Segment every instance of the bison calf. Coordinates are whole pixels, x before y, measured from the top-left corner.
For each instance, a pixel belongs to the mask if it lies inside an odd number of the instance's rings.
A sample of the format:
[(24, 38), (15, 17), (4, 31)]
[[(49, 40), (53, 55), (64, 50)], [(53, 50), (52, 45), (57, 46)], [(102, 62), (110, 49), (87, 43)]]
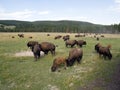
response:
[(51, 68), (52, 73), (53, 72), (57, 70), (59, 66), (60, 67), (63, 63), (64, 65), (65, 70), (66, 68), (66, 58), (64, 57), (58, 57), (54, 59), (53, 64)]

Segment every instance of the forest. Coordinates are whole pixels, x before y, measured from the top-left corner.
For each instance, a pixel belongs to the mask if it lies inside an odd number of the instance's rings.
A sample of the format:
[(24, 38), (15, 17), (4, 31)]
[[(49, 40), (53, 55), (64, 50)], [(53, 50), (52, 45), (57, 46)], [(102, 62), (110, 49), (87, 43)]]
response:
[(64, 20), (58, 21), (32, 21), (34, 22), (26, 21), (10, 20), (0, 20), (0, 32), (62, 32), (77, 33), (120, 33), (120, 24), (105, 25), (95, 24), (87, 22), (79, 21)]

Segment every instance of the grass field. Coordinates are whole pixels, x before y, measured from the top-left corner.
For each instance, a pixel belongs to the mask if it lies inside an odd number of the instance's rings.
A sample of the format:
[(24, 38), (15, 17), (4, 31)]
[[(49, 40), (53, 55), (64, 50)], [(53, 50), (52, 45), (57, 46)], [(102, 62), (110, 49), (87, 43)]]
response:
[[(101, 39), (97, 42), (95, 38), (89, 37), (85, 37), (75, 38), (74, 35), (76, 34), (69, 34), (71, 38), (71, 39), (75, 39), (77, 40), (81, 39), (86, 40), (87, 44), (87, 45), (82, 47), (84, 53), (83, 58), (81, 64), (79, 64), (75, 63), (75, 65), (64, 70), (64, 68), (60, 67), (61, 71), (59, 72), (51, 72), (51, 68), (54, 58), (60, 56), (68, 56), (68, 53), (71, 48), (66, 48), (63, 40), (62, 39), (54, 40), (54, 36), (57, 35), (67, 35), (64, 33), (50, 33), (51, 36), (47, 36), (47, 33), (25, 33), (24, 32), (25, 36), (24, 38), (20, 38), (16, 35), (19, 33), (0, 33), (0, 90), (79, 90), (80, 87), (85, 87), (86, 85), (94, 80), (101, 78), (105, 83), (109, 83), (112, 79), (111, 78), (118, 65), (120, 62), (120, 35), (105, 35), (105, 38), (99, 38)], [(15, 56), (15, 53), (29, 50), (29, 49), (26, 45), (26, 43), (31, 40), (35, 40), (39, 42), (46, 41), (51, 42), (59, 46), (57, 47), (56, 48), (56, 54), (57, 55), (53, 56), (49, 53), (48, 55), (42, 57), (36, 62), (34, 62), (34, 58), (32, 56), (18, 57)], [(108, 60), (103, 60), (105, 59), (99, 57), (97, 53), (94, 50), (94, 45), (99, 42), (104, 46), (111, 44), (112, 46), (111, 51), (113, 55), (112, 61)], [(92, 90), (105, 90), (105, 88), (103, 87), (96, 87)], [(30, 36), (34, 37), (31, 39), (28, 37)], [(10, 37), (15, 36), (15, 39)]]

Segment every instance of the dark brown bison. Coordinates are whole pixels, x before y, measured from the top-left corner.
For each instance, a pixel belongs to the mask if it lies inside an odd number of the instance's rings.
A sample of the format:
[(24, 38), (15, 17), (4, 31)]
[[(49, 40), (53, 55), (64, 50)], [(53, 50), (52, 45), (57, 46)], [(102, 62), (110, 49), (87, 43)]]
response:
[(104, 47), (100, 46), (99, 49), (98, 54), (99, 52), (100, 57), (102, 54), (105, 60), (107, 56), (110, 61), (112, 59), (112, 55), (110, 51), (110, 47), (112, 46), (108, 45), (108, 47)]
[(68, 35), (64, 36), (63, 35), (63, 40), (66, 41), (70, 39), (70, 36)]
[(19, 34), (17, 35), (21, 38), (24, 38), (24, 34)]
[(13, 35), (12, 38), (15, 38)]
[(37, 44), (40, 44), (36, 41), (29, 41), (27, 44), (28, 48), (29, 46), (32, 51), (33, 51), (34, 46)]
[(82, 35), (79, 34), (77, 35), (74, 36), (76, 37), (80, 37)]
[(47, 34), (47, 36), (50, 36), (50, 34)]
[(96, 40), (99, 41), (99, 37), (97, 37)]
[(98, 54), (99, 51), (99, 47), (102, 45), (99, 43), (98, 42), (95, 46), (95, 50)]
[(78, 40), (77, 43), (78, 46), (82, 47), (82, 46), (87, 44), (86, 41), (82, 40)]
[(67, 40), (65, 43), (66, 47), (71, 46), (71, 49), (76, 43), (77, 45), (77, 41), (75, 40)]
[(46, 54), (48, 54), (49, 50), (53, 56), (54, 54), (55, 56), (55, 50), (56, 48), (54, 44), (49, 42), (41, 42), (40, 45), (41, 51), (42, 51)]
[(51, 68), (52, 73), (53, 72), (57, 70), (63, 63), (64, 65), (65, 70), (67, 65), (65, 64), (67, 64), (66, 62), (66, 58), (64, 57), (58, 57), (54, 59), (53, 64)]
[(32, 39), (34, 37), (30, 36), (29, 38)]
[(59, 39), (63, 36), (60, 35), (58, 35), (53, 38), (55, 39)]
[(41, 52), (40, 45), (39, 44), (35, 44), (32, 50), (32, 51), (34, 55), (35, 61), (38, 61), (36, 60), (40, 58), (40, 50)]
[(99, 43), (95, 45), (95, 49), (97, 52), (98, 54), (99, 52), (100, 57), (102, 54), (105, 60), (107, 56), (108, 58), (109, 59), (111, 60), (112, 59), (112, 55), (110, 51), (111, 45), (106, 46), (108, 47), (102, 47), (104, 46), (100, 45), (100, 43)]
[(76, 60), (77, 60), (77, 61), (79, 64), (83, 56), (83, 50), (79, 48), (74, 48), (69, 51), (69, 55), (67, 61), (67, 66), (72, 66)]

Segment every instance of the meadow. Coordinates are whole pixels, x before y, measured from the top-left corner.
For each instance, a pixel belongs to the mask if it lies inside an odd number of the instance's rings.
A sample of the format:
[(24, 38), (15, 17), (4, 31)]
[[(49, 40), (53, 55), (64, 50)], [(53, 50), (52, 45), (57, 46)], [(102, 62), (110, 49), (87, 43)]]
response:
[[(75, 33), (74, 34), (64, 33), (48, 33), (51, 35), (47, 37), (47, 33), (24, 33), (25, 37), (24, 38), (20, 38), (16, 35), (19, 33), (0, 33), (0, 90), (80, 90), (80, 88), (85, 87), (92, 82), (96, 80), (101, 80), (106, 84), (112, 81), (112, 77), (117, 67), (120, 63), (120, 35), (105, 34), (105, 37), (100, 37), (100, 40), (98, 41), (92, 36), (81, 37), (77, 38), (74, 37)], [(72, 67), (68, 67), (66, 70), (62, 67), (60, 68), (60, 72), (51, 72), (51, 67), (53, 63), (54, 58), (57, 57), (61, 56), (63, 57), (67, 57), (71, 48), (69, 48), (65, 47), (65, 43), (63, 39), (59, 39), (55, 40), (54, 37), (57, 35), (62, 35), (62, 36), (66, 35), (69, 34), (71, 39), (81, 40), (81, 39), (86, 41), (87, 45), (82, 47), (83, 51), (83, 56), (81, 64), (79, 64), (75, 63)], [(26, 45), (28, 41), (30, 41), (33, 40), (40, 42), (38, 43), (45, 41), (51, 42), (59, 46), (57, 47), (56, 48), (56, 55), (52, 57), (51, 53), (42, 57), (35, 62), (33, 56), (18, 56), (20, 57), (15, 56), (15, 54), (22, 51), (26, 51), (30, 50)], [(105, 59), (99, 57), (99, 55), (95, 52), (94, 47), (98, 42), (102, 44), (104, 46), (108, 46), (106, 45), (111, 44), (111, 52), (113, 56), (112, 60), (103, 60)], [(92, 90), (106, 90), (106, 87), (97, 86), (93, 86)], [(34, 37), (31, 39), (28, 37), (30, 36)], [(16, 36), (13, 39), (12, 36)], [(81, 48), (77, 46), (76, 46), (74, 47)]]

